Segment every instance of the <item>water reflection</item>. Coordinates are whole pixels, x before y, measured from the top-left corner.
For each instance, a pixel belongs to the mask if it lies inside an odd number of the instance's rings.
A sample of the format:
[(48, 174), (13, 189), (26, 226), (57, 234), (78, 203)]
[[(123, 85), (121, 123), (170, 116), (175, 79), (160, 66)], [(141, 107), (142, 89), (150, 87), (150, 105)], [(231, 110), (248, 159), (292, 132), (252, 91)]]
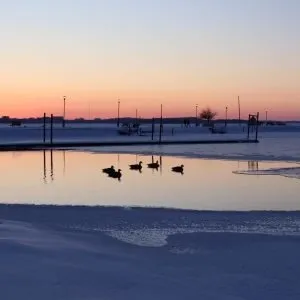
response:
[(47, 151), (43, 150), (43, 180), (46, 185), (47, 181), (47, 176), (46, 161), (46, 152)]
[[(43, 181), (46, 185), (48, 183), (47, 168), (47, 153), (51, 152), (50, 153), (50, 181), (53, 182), (55, 177), (54, 165), (54, 155), (53, 150), (48, 150), (50, 151), (44, 150), (42, 151), (43, 157)], [(64, 150), (60, 152), (62, 152), (62, 166), (63, 174), (65, 177), (66, 171), (66, 151)]]
[(62, 151), (63, 155), (63, 175), (65, 175), (66, 169), (66, 151), (64, 150)]
[(248, 170), (255, 171), (259, 170), (259, 162), (257, 161), (248, 161)]
[(53, 161), (53, 150), (50, 150), (50, 177), (52, 182), (54, 180), (54, 176), (53, 178), (54, 174)]
[[(261, 209), (278, 210), (300, 209), (300, 203), (298, 199), (299, 182), (288, 178), (277, 176), (239, 176), (231, 173), (236, 170), (237, 162), (231, 161), (192, 159), (187, 158), (150, 156), (123, 154), (96, 154), (66, 151), (48, 151), (37, 152), (23, 152), (15, 156), (10, 153), (0, 153), (0, 163), (2, 167), (2, 179), (0, 183), (2, 203), (68, 204), (75, 205), (113, 205), (166, 206), (171, 207), (218, 210), (220, 209), (233, 210)], [(291, 163), (275, 162), (251, 162), (248, 167), (264, 169), (294, 167)], [(112, 165), (122, 170), (121, 184), (117, 184), (118, 178), (111, 178), (101, 170)], [(136, 161), (143, 161), (145, 165), (141, 174), (129, 169), (129, 164)], [(172, 172), (172, 167), (179, 165), (184, 164), (184, 177), (179, 173)], [(155, 169), (147, 168), (147, 163), (158, 161), (161, 173)], [(248, 166), (248, 161), (239, 161), (240, 167), (244, 171)], [(248, 187), (257, 192), (255, 198), (246, 192)]]

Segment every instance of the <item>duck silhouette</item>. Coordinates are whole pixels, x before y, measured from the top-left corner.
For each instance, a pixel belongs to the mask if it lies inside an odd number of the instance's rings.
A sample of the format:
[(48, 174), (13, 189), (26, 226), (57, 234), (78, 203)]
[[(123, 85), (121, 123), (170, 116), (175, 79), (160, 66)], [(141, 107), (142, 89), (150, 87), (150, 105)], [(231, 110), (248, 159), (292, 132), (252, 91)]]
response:
[(114, 178), (120, 179), (122, 175), (121, 172), (121, 171), (119, 168), (118, 171), (115, 171), (108, 174), (109, 177)]
[(148, 168), (153, 168), (157, 169), (159, 166), (159, 162), (157, 161), (155, 162), (150, 163), (146, 164), (148, 165)]
[(178, 166), (172, 167), (172, 171), (175, 172), (183, 174), (183, 169), (184, 165), (182, 165)]
[(141, 170), (142, 168), (142, 161), (141, 161), (137, 164), (133, 164), (129, 165), (130, 169), (135, 170)]
[(107, 174), (115, 172), (114, 166), (110, 166), (112, 167), (102, 169), (103, 174), (104, 173), (108, 173)]

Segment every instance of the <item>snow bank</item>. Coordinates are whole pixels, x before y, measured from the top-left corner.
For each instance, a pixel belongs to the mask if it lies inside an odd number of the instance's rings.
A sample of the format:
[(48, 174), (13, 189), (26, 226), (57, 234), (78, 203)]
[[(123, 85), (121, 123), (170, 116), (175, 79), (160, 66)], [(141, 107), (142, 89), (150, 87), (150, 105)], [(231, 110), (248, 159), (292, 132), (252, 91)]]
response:
[(245, 299), (249, 300), (266, 299), (299, 299), (300, 291), (298, 279), (300, 275), (299, 253), (300, 249), (300, 214), (295, 212), (202, 212), (161, 209), (102, 207), (70, 207), (7, 205), (0, 205), (0, 281), (1, 299), (61, 300), (128, 299)]

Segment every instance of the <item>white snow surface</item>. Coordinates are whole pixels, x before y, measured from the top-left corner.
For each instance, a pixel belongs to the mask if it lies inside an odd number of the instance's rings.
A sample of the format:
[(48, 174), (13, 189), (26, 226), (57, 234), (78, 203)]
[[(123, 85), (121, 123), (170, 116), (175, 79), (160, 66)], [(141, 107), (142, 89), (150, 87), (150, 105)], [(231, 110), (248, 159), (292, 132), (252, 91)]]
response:
[(298, 258), (300, 247), (300, 214), (296, 212), (210, 212), (174, 210), (170, 209), (105, 207), (68, 207), (17, 205), (0, 205), (0, 281), (1, 299), (65, 299), (185, 299), (299, 299), (300, 293), (299, 281), (300, 271), (300, 263)]
[[(135, 146), (101, 147), (80, 147), (76, 149), (99, 152), (133, 153), (146, 154), (184, 156), (199, 158), (235, 159), (240, 160), (269, 160), (292, 161), (300, 161), (300, 123), (289, 123), (285, 126), (263, 126), (259, 128), (258, 138), (261, 143), (255, 144), (211, 144), (177, 145)], [(97, 142), (151, 141), (151, 124), (143, 124), (142, 128), (145, 133), (141, 136), (137, 135), (127, 136), (118, 136), (116, 124), (78, 124), (67, 124), (67, 128), (62, 128), (60, 124), (54, 124), (53, 141), (62, 142), (80, 141)], [(207, 127), (196, 127), (192, 124), (191, 128), (184, 128), (179, 124), (166, 124), (164, 127), (162, 141), (218, 140), (247, 139), (247, 129), (245, 125), (241, 126), (229, 124), (227, 130), (227, 134), (211, 134)], [(1, 124), (0, 129), (0, 144), (25, 143), (43, 142), (43, 129), (42, 124), (27, 124), (26, 127), (16, 128)], [(157, 124), (155, 130), (154, 140), (158, 141), (159, 129)], [(46, 141), (49, 142), (49, 125), (47, 128)], [(255, 133), (251, 131), (250, 134), (251, 139), (255, 137)]]

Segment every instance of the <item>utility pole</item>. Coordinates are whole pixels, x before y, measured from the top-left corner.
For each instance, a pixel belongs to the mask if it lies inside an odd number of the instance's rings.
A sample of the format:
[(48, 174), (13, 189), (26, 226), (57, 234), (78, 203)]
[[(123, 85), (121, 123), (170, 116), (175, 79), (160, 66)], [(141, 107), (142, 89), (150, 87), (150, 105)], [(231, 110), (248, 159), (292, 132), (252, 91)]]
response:
[(163, 110), (162, 106), (163, 107), (161, 103), (161, 110), (160, 123), (159, 139), (159, 143), (161, 143), (162, 136), (163, 126), (163, 119), (162, 108)]
[(119, 127), (120, 123), (120, 99), (118, 99), (118, 103), (117, 118), (117, 127)]
[(138, 110), (136, 108), (136, 120), (135, 122), (137, 125), (138, 121)]
[(196, 113), (195, 118), (196, 116), (195, 121), (195, 126), (198, 126), (198, 104), (196, 104)]
[(238, 95), (238, 107), (239, 121), (239, 125), (241, 125), (241, 114), (240, 103), (240, 99)]
[(225, 118), (225, 127), (227, 127), (227, 121), (228, 115), (227, 117), (228, 113), (228, 108), (226, 105)]
[(63, 99), (63, 118), (62, 127), (65, 128), (65, 122), (66, 108), (66, 96), (64, 96)]

